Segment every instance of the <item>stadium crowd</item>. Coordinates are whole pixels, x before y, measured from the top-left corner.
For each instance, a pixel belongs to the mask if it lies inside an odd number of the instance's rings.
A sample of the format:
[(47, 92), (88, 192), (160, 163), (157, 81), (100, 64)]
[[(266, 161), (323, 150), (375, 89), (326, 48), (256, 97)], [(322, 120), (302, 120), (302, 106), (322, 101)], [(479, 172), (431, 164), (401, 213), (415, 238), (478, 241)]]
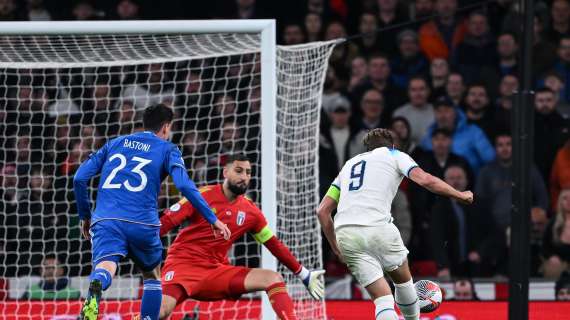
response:
[[(512, 141), (510, 130), (513, 95), (519, 88), (520, 15), (516, 3), (509, 0), (485, 2), (480, 6), (470, 0), (388, 0), (334, 1), (318, 0), (296, 1), (295, 14), (275, 13), (269, 1), (242, 0), (228, 1), (222, 12), (209, 15), (205, 3), (193, 10), (185, 1), (172, 1), (171, 13), (154, 10), (151, 0), (92, 1), (0, 0), (0, 20), (191, 18), (279, 18), (280, 42), (287, 45), (341, 38), (361, 32), (362, 36), (334, 47), (323, 88), (320, 148), (320, 192), (322, 196), (346, 160), (363, 151), (361, 140), (366, 130), (382, 127), (395, 131), (399, 149), (410, 154), (422, 168), (461, 190), (474, 189), (476, 201), (472, 207), (433, 195), (405, 180), (393, 204), (393, 214), (411, 254), (410, 259), (415, 275), (442, 278), (507, 276), (511, 206)], [(67, 256), (58, 258), (68, 266), (68, 275), (85, 274), (87, 242), (80, 240), (70, 180), (82, 159), (111, 137), (138, 129), (140, 110), (149, 104), (160, 102), (173, 104), (182, 120), (173, 141), (179, 144), (198, 183), (213, 180), (220, 173), (207, 170), (222, 162), (224, 153), (243, 149), (255, 156), (259, 141), (259, 75), (255, 55), (241, 62), (247, 70), (233, 70), (229, 60), (209, 63), (228, 66), (214, 71), (249, 75), (240, 81), (221, 79), (217, 74), (193, 72), (204, 60), (185, 65), (155, 64), (129, 69), (92, 70), (86, 75), (70, 69), (63, 72), (3, 69), (1, 77), (0, 142), (1, 195), (0, 210), (0, 276), (27, 275), (42, 262), (43, 254), (68, 252)], [(570, 0), (547, 0), (536, 3), (533, 52), (534, 116), (534, 164), (531, 174), (532, 194), (531, 275), (558, 280), (562, 272), (570, 269), (570, 181)], [(325, 263), (328, 277), (343, 276), (347, 271), (325, 247)], [(166, 207), (172, 199), (165, 196), (160, 207)], [(229, 94), (214, 94), (220, 86)], [(385, 32), (372, 32), (379, 28), (395, 28)], [(191, 13), (180, 15), (186, 5)]]

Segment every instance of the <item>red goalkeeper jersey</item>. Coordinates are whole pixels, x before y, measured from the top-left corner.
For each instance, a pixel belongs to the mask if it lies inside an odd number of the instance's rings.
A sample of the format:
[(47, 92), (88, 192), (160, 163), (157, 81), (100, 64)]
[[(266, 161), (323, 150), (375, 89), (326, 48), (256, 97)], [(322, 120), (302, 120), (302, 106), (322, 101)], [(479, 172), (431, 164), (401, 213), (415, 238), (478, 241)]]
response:
[(227, 255), (233, 243), (247, 232), (251, 233), (258, 242), (263, 244), (284, 264), (294, 272), (298, 272), (301, 266), (287, 248), (276, 238), (268, 227), (266, 219), (258, 207), (250, 200), (243, 195), (239, 196), (233, 201), (228, 201), (223, 192), (222, 185), (212, 185), (201, 188), (200, 192), (219, 219), (228, 226), (232, 233), (230, 240), (225, 240), (218, 231), (203, 218), (190, 203), (184, 198), (165, 211), (161, 219), (160, 235), (162, 236), (175, 227), (187, 221), (189, 225), (182, 229), (168, 250), (167, 261), (172, 264), (185, 263), (190, 263), (189, 265), (230, 264)]

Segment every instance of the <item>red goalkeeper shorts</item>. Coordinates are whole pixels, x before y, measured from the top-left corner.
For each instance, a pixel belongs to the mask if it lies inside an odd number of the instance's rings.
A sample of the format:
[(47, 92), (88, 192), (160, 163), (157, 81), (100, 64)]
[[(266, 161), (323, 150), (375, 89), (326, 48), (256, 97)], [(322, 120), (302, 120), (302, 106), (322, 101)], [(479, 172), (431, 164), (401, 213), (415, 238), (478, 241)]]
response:
[(199, 266), (194, 265), (190, 266), (187, 263), (173, 264), (166, 263), (162, 271), (162, 282), (163, 294), (168, 295), (176, 299), (178, 304), (189, 298), (202, 301), (209, 301), (227, 299), (233, 300), (238, 299), (245, 291), (245, 278), (251, 269), (246, 267), (219, 264)]

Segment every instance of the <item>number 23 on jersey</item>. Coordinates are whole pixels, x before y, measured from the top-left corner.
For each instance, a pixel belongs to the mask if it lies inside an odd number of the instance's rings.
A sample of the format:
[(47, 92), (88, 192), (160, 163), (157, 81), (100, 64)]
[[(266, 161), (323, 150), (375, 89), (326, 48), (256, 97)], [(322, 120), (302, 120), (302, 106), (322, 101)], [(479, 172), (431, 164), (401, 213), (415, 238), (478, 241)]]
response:
[(117, 153), (112, 156), (107, 160), (110, 162), (114, 162), (115, 158), (119, 160), (118, 166), (113, 169), (105, 180), (105, 181), (102, 187), (104, 189), (118, 189), (124, 186), (128, 190), (132, 192), (138, 192), (142, 191), (146, 187), (148, 180), (147, 175), (142, 171), (143, 167), (147, 165), (153, 161), (140, 157), (134, 156), (131, 160), (139, 163), (130, 171), (139, 176), (141, 180), (140, 184), (136, 186), (131, 185), (131, 183), (126, 179), (121, 183), (113, 183), (113, 181), (119, 172), (126, 167), (128, 161), (123, 154)]

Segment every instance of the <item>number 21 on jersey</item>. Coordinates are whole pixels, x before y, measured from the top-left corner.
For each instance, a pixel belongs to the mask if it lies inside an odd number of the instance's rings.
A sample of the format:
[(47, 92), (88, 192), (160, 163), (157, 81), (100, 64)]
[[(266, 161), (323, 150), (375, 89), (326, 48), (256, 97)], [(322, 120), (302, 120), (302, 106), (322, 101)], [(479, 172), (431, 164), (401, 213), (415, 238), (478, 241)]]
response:
[(361, 160), (353, 165), (351, 169), (350, 179), (351, 181), (349, 185), (349, 191), (354, 191), (358, 190), (362, 187), (364, 179), (364, 175), (366, 166), (366, 162), (365, 160)]

